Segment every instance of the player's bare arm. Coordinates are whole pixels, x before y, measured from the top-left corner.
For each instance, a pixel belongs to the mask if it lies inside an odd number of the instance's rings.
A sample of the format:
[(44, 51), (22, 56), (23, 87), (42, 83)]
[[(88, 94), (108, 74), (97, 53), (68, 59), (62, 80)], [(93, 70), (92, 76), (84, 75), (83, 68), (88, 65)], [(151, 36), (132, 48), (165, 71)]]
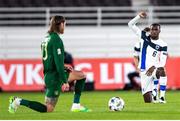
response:
[(141, 37), (141, 32), (140, 28), (135, 24), (138, 23), (141, 18), (144, 18), (142, 19), (146, 18), (147, 14), (144, 12), (140, 12), (138, 15), (128, 22), (128, 25), (131, 30), (139, 37)]

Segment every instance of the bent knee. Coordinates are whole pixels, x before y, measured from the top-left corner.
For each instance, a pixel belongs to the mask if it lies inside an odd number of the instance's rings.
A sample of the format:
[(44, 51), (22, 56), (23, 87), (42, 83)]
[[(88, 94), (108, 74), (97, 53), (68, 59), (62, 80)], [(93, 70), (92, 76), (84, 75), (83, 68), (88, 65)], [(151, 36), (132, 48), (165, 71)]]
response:
[(152, 93), (150, 92), (145, 93), (143, 96), (145, 104), (146, 103), (151, 103), (152, 101)]
[(156, 69), (160, 70), (158, 71), (165, 71), (163, 67), (160, 67)]
[(86, 77), (86, 75), (81, 71), (73, 71), (72, 73), (71, 71), (69, 78), (68, 77), (69, 82), (77, 80), (85, 79)]
[(47, 112), (53, 112), (54, 110), (54, 106), (52, 105), (47, 105)]
[(158, 71), (159, 76), (166, 76), (166, 73), (164, 68), (162, 67), (160, 67), (157, 69), (157, 73)]
[(86, 77), (86, 76), (84, 72), (81, 72), (81, 73), (80, 77), (81, 75), (81, 79), (87, 78)]
[(77, 75), (78, 79), (82, 79), (86, 78), (86, 76), (84, 72), (80, 71), (77, 73)]

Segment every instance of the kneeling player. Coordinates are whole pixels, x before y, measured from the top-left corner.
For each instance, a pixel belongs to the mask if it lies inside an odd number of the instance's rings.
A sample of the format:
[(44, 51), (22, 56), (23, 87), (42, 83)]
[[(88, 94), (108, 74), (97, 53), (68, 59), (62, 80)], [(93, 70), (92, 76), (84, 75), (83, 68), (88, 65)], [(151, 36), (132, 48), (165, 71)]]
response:
[(165, 92), (166, 88), (167, 78), (165, 71), (165, 67), (167, 56), (167, 45), (163, 40), (159, 38), (160, 30), (160, 25), (156, 23), (152, 24), (151, 23), (149, 35), (144, 31), (141, 31), (136, 25), (136, 24), (140, 18), (144, 18), (146, 17), (146, 13), (144, 12), (142, 12), (140, 13), (128, 23), (129, 26), (138, 37), (139, 37), (141, 45), (139, 60), (139, 65), (141, 80), (141, 84), (142, 92), (144, 99), (144, 101), (148, 103), (153, 101), (152, 100), (153, 82), (154, 79), (159, 79), (160, 89), (160, 100), (158, 100), (162, 103), (166, 103), (165, 98)]
[(76, 79), (75, 91), (73, 104), (71, 110), (71, 111), (76, 112), (89, 112), (90, 110), (80, 105), (80, 98), (82, 90), (83, 90), (86, 77), (81, 71), (73, 71), (71, 67), (67, 66), (64, 67), (64, 47), (63, 42), (59, 36), (59, 34), (63, 34), (64, 33), (65, 23), (65, 18), (62, 16), (53, 16), (50, 22), (50, 28), (47, 35), (45, 39), (41, 44), (42, 56), (44, 71), (44, 78), (46, 89), (45, 104), (36, 101), (32, 101), (16, 97), (10, 97), (9, 112), (13, 114), (20, 105), (25, 106), (39, 112), (52, 112), (54, 109), (58, 100), (59, 95), (60, 95), (61, 88), (62, 86), (64, 91), (65, 89), (65, 91), (69, 89), (69, 85), (67, 80), (71, 81), (75, 81)]

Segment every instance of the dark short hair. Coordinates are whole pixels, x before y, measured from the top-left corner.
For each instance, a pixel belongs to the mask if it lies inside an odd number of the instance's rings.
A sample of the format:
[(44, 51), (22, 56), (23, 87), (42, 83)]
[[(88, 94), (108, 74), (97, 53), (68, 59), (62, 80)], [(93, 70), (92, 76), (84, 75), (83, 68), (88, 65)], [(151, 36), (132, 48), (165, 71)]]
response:
[(154, 23), (150, 25), (153, 26), (159, 26), (159, 30), (161, 27), (162, 26), (158, 23)]
[(50, 22), (50, 27), (48, 33), (55, 32), (59, 32), (59, 26), (60, 24), (65, 22), (65, 17), (61, 16), (59, 16), (55, 15), (57, 16), (52, 16)]

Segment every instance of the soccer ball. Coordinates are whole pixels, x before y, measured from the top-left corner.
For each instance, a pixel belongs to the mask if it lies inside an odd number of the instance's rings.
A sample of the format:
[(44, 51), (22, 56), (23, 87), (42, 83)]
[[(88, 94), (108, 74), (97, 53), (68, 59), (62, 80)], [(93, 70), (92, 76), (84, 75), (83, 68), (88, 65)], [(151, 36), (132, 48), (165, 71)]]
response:
[(125, 103), (123, 99), (119, 97), (114, 97), (110, 98), (110, 99), (108, 103), (108, 106), (111, 111), (119, 111), (123, 110)]

